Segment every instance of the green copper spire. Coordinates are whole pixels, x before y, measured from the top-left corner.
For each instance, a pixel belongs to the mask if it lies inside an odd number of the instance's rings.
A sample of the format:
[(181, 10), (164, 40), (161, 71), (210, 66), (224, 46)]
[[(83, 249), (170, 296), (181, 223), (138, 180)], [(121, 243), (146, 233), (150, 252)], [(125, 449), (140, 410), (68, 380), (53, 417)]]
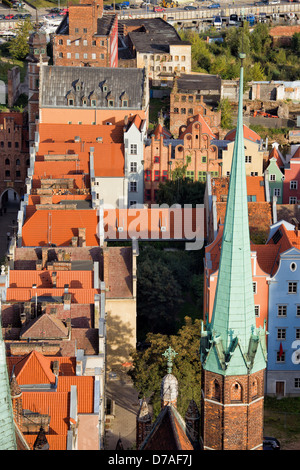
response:
[[(203, 337), (201, 354), (203, 367), (220, 373), (220, 369), (231, 375), (247, 373), (247, 368), (254, 366), (253, 362), (254, 358), (252, 350), (257, 341), (259, 336), (256, 332), (250, 243), (246, 177), (244, 147), (243, 124), (243, 62), (240, 72), (240, 81), (238, 115), (227, 202), (217, 286), (211, 323), (207, 325), (207, 332), (202, 332)], [(260, 370), (265, 367), (264, 359), (261, 365)], [(210, 354), (213, 345), (214, 354)], [(245, 56), (241, 54), (242, 62)]]
[(5, 346), (2, 335), (1, 310), (1, 299), (0, 301), (0, 450), (16, 450), (17, 448), (16, 444), (15, 431), (13, 416), (11, 396), (7, 369), (6, 358)]

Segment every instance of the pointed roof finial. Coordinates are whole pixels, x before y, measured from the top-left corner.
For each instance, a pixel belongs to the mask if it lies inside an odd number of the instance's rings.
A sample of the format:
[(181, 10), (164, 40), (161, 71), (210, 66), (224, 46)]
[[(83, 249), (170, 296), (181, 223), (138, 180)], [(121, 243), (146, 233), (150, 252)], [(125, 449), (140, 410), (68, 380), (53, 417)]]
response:
[(174, 358), (177, 354), (171, 347), (170, 345), (169, 347), (162, 355), (167, 358), (167, 364), (168, 368), (167, 370), (168, 374), (170, 374), (172, 373), (172, 369), (173, 365), (172, 358)]

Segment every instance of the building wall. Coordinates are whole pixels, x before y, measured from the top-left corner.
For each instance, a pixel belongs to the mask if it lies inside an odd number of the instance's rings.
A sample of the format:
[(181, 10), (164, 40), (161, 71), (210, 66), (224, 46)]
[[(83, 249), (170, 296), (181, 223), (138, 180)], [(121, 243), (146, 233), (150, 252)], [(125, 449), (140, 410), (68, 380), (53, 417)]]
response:
[(176, 137), (178, 138), (180, 126), (185, 125), (188, 118), (198, 114), (202, 116), (213, 132), (218, 136), (220, 123), (221, 123), (221, 111), (212, 110), (210, 106), (206, 105), (203, 100), (203, 94), (196, 92), (184, 93), (176, 91), (176, 87), (174, 87), (170, 95), (170, 132)]
[[(260, 149), (260, 145), (247, 139), (244, 140), (245, 147), (246, 175), (249, 176), (262, 176), (263, 172), (263, 165), (264, 151)], [(227, 149), (222, 150), (222, 176), (227, 176), (230, 174), (234, 144), (234, 141), (227, 144)], [(249, 158), (250, 157), (251, 161), (249, 164)]]
[(29, 152), (26, 143), (26, 138), (27, 132), (24, 131), (23, 126), (23, 121), (24, 117), (22, 113), (5, 113), (5, 114), (0, 125), (0, 195), (1, 197), (3, 192), (10, 188), (15, 190), (21, 197), (25, 191), (25, 180), (27, 176), (27, 170), (29, 166)]
[(69, 34), (58, 34), (54, 36), (53, 45), (53, 57), (54, 65), (71, 66), (84, 66), (86, 65), (100, 67), (117, 67), (118, 63), (118, 59), (116, 51), (118, 23), (116, 15), (111, 28), (107, 35), (102, 35), (96, 34), (97, 28), (91, 18), (91, 6), (87, 5), (76, 9), (76, 5), (70, 8), (71, 13), (74, 7), (76, 11), (76, 15), (70, 16), (70, 23)]
[(218, 148), (212, 144), (209, 134), (202, 133), (202, 127), (200, 122), (196, 121), (191, 125), (191, 132), (187, 133), (172, 149), (171, 141), (166, 140), (165, 143), (162, 134), (159, 139), (155, 139), (154, 134), (151, 138), (150, 145), (145, 146), (144, 174), (145, 178), (145, 203), (155, 203), (155, 193), (159, 187), (159, 183), (165, 180), (170, 179), (172, 171), (176, 169), (177, 165), (181, 166), (187, 164), (187, 159), (191, 159), (186, 170), (186, 176), (193, 181), (206, 181), (207, 172), (212, 172), (214, 176), (221, 176), (221, 171), (220, 162), (218, 159)]
[(273, 196), (277, 196), (277, 204), (282, 204), (283, 196), (283, 182), (284, 176), (277, 164), (275, 158), (272, 158), (266, 170), (269, 183), (269, 187), (270, 201), (272, 201)]
[(124, 177), (97, 177), (96, 175), (94, 189), (96, 193), (96, 200), (103, 201), (103, 204), (111, 206), (115, 208), (120, 207), (124, 207), (123, 205), (125, 202), (127, 208), (127, 196), (125, 190), (125, 186)]
[(70, 108), (44, 108), (40, 108), (40, 123), (47, 123), (66, 124), (70, 123), (77, 124), (80, 122), (83, 124), (105, 124), (110, 121), (113, 124), (124, 124), (125, 116), (138, 114), (143, 119), (148, 119), (148, 111), (129, 109), (117, 109), (113, 108), (109, 109), (105, 109), (89, 108), (91, 109), (68, 107)]
[(145, 129), (143, 130), (138, 129), (134, 123), (130, 127), (127, 132), (124, 133), (125, 153), (125, 173), (128, 186), (128, 207), (135, 202), (138, 204), (143, 204), (144, 200), (144, 163), (143, 165), (144, 157), (144, 141)]
[(108, 368), (111, 369), (116, 366), (120, 366), (121, 364), (132, 360), (130, 354), (136, 347), (136, 301), (134, 298), (128, 299), (106, 299), (107, 325), (107, 360)]
[[(283, 199), (282, 203), (285, 204), (295, 203), (299, 203), (300, 199), (300, 159), (294, 159), (296, 160), (291, 159), (289, 164), (290, 166), (289, 168), (285, 168), (284, 172), (283, 191)], [(291, 202), (295, 200), (297, 202)], [(291, 186), (292, 180), (293, 182)]]
[[(300, 261), (300, 250), (293, 248), (280, 255), (280, 260), (279, 267), (276, 273), (269, 281), (269, 309), (268, 328), (269, 334), (268, 338), (267, 389), (267, 393), (271, 394), (276, 393), (276, 385), (274, 381), (284, 381), (288, 373), (289, 377), (293, 377), (293, 372), (300, 382), (299, 366), (300, 362), (299, 354), (300, 340), (300, 302), (299, 297), (300, 283), (299, 279)], [(300, 384), (299, 382), (297, 389), (291, 381), (286, 387), (286, 391), (300, 394)], [(297, 289), (295, 293), (289, 293), (289, 282), (296, 282)], [(280, 350), (280, 345), (282, 345), (283, 356), (279, 357)], [(283, 311), (283, 306), (286, 311)]]
[[(204, 448), (216, 450), (248, 450), (255, 449), (262, 450), (263, 434), (262, 436), (263, 423), (264, 370), (250, 375), (236, 376), (224, 376), (207, 371), (203, 371), (202, 386), (203, 393), (202, 406), (202, 436)], [(215, 386), (216, 382), (218, 385), (218, 390)]]

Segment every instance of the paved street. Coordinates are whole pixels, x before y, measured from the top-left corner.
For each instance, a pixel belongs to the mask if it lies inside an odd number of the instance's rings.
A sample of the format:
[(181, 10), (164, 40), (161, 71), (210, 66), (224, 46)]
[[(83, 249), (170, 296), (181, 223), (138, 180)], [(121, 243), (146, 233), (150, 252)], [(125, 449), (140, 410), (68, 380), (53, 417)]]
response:
[(9, 202), (7, 206), (6, 212), (3, 210), (0, 216), (0, 262), (2, 263), (6, 253), (8, 245), (8, 238), (7, 233), (12, 234), (13, 229), (13, 225), (17, 225), (17, 216), (19, 208), (19, 202)]

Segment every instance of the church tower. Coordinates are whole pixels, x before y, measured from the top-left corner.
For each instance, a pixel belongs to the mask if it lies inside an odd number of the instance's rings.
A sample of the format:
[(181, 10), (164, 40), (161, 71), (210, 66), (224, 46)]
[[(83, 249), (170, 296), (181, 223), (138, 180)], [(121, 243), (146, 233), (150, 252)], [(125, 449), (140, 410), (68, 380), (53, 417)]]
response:
[(201, 441), (204, 450), (262, 450), (263, 435), (264, 376), (267, 358), (266, 347), (266, 333), (265, 328), (256, 329), (251, 259), (244, 147), (243, 124), (243, 60), (246, 55), (240, 54), (241, 60), (238, 118), (232, 163), (220, 259), (217, 285), (211, 322), (206, 322), (206, 330), (201, 329), (200, 354), (202, 366), (202, 412)]

